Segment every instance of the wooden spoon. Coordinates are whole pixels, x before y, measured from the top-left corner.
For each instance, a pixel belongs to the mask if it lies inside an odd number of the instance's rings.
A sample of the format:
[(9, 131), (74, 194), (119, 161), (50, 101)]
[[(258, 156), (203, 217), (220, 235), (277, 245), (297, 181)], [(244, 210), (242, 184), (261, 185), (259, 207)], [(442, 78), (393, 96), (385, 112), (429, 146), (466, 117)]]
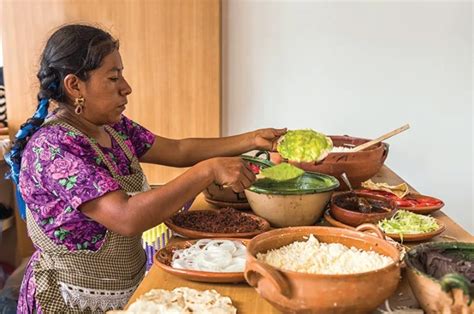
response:
[(403, 126), (383, 135), (375, 139), (355, 147), (350, 151), (352, 152), (356, 152), (361, 151), (370, 147), (389, 138), (406, 130), (410, 128), (409, 124), (407, 124)]

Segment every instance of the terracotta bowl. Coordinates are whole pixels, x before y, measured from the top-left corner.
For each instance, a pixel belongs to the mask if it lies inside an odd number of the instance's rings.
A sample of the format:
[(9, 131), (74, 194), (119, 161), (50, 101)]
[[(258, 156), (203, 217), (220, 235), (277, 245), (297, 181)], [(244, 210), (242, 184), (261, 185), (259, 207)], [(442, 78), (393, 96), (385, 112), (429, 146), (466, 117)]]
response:
[[(361, 232), (331, 227), (298, 227), (273, 230), (262, 234), (252, 239), (247, 247), (247, 260), (245, 272), (245, 277), (248, 283), (255, 288), (260, 295), (280, 311), (293, 313), (370, 313), (375, 309), (395, 292), (400, 280), (400, 254), (396, 247), (383, 240), (383, 235), (374, 225), (359, 225), (358, 230), (369, 230), (377, 233), (378, 237)], [(374, 271), (355, 274), (335, 275), (301, 273), (275, 268), (256, 259), (256, 253), (264, 253), (272, 249), (276, 249), (296, 241), (302, 241), (312, 233), (318, 240), (328, 243), (341, 243), (345, 246), (374, 251), (392, 258), (395, 262), (385, 267)]]
[[(380, 143), (366, 150), (359, 152), (343, 152), (331, 153), (322, 161), (318, 163), (301, 163), (290, 161), (293, 165), (297, 166), (304, 170), (328, 174), (337, 178), (341, 183), (339, 190), (347, 190), (348, 188), (343, 182), (340, 175), (345, 172), (353, 187), (358, 187), (365, 181), (377, 174), (387, 157), (389, 150), (389, 145), (385, 143)], [(333, 142), (334, 146), (343, 146), (343, 144), (358, 145), (362, 144), (371, 140), (361, 138), (346, 136), (330, 136)], [(271, 153), (271, 161), (277, 164), (283, 160), (278, 153)]]
[[(327, 175), (307, 172), (301, 177), (295, 181), (283, 183), (267, 184), (263, 181), (258, 181), (248, 189), (245, 190), (245, 194), (254, 213), (266, 219), (271, 225), (276, 227), (303, 226), (312, 225), (322, 216), (325, 206), (328, 203), (333, 192), (339, 186), (339, 182), (333, 177)], [(326, 182), (324, 186), (310, 185), (305, 184), (313, 180), (320, 180)]]
[[(193, 281), (217, 283), (230, 283), (245, 282), (243, 272), (211, 272), (194, 270), (173, 268), (171, 265), (173, 255), (176, 250), (188, 248), (199, 240), (185, 240), (171, 243), (157, 252), (154, 257), (154, 264), (171, 274), (181, 278)], [(226, 240), (239, 241), (246, 245), (248, 244), (249, 239), (229, 238), (220, 238), (218, 239)]]
[[(242, 206), (248, 207), (246, 198), (245, 193), (241, 192), (241, 193), (234, 192), (231, 187), (224, 187), (213, 183), (209, 186), (202, 192), (208, 202), (214, 205), (216, 204), (229, 203), (229, 204), (236, 203), (240, 203), (245, 204)], [(245, 156), (246, 155), (241, 156), (244, 160), (252, 164), (257, 165), (260, 169), (269, 167), (274, 164), (268, 160), (270, 158), (265, 159), (259, 158), (257, 153), (257, 157)]]
[[(474, 254), (474, 243), (448, 242), (432, 242), (413, 247), (407, 254), (405, 258), (407, 269), (407, 278), (414, 294), (420, 305), (426, 313), (474, 313), (474, 301), (469, 304), (469, 296), (462, 291), (469, 291), (469, 283), (456, 279), (457, 275), (453, 276), (447, 275), (437, 279), (427, 274), (422, 263), (419, 262), (419, 256), (422, 251), (429, 249), (455, 250), (458, 254), (462, 252), (471, 256), (471, 261)], [(471, 283), (471, 295), (473, 289)]]
[[(356, 226), (360, 225), (364, 223), (371, 223), (375, 224), (381, 220), (387, 218), (391, 218), (395, 213), (397, 209), (395, 203), (386, 199), (386, 198), (379, 196), (364, 194), (348, 192), (344, 192), (342, 193), (338, 193), (332, 196), (330, 208), (331, 208), (331, 214), (334, 218), (343, 223), (347, 224), (351, 226)], [(360, 197), (364, 197), (365, 199), (369, 199), (383, 202), (384, 206), (391, 209), (390, 211), (383, 212), (365, 213), (357, 211), (342, 207), (341, 202), (346, 198), (354, 195)]]

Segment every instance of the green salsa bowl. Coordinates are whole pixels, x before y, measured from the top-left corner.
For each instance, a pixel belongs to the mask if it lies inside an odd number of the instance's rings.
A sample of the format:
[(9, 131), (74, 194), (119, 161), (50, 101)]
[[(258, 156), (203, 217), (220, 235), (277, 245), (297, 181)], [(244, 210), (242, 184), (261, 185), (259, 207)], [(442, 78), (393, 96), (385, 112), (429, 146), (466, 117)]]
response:
[(258, 215), (268, 220), (270, 224), (276, 227), (301, 226), (307, 226), (312, 225), (321, 218), (325, 207), (329, 201), (332, 194), (339, 186), (338, 180), (334, 177), (323, 174), (311, 172), (307, 172), (300, 177), (294, 180), (279, 182), (263, 179), (257, 180), (252, 186), (245, 190), (246, 197), (253, 211)]

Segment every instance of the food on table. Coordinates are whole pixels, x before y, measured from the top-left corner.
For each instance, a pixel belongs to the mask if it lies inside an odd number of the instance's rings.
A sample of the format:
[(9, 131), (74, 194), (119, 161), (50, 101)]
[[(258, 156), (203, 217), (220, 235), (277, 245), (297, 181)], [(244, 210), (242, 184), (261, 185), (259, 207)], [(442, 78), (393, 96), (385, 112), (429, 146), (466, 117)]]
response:
[(386, 183), (376, 183), (369, 179), (369, 180), (366, 181), (361, 183), (361, 186), (366, 189), (376, 191), (384, 191), (392, 194), (398, 197), (399, 198), (404, 198), (407, 194), (408, 196), (409, 190), (408, 186), (406, 183), (402, 183), (398, 185), (393, 186)]
[(464, 277), (474, 289), (474, 254), (471, 252), (463, 252), (462, 250), (454, 249), (431, 248), (424, 250), (417, 255), (416, 261), (412, 261), (414, 265), (425, 273), (437, 279), (440, 279), (444, 276), (451, 273), (456, 273)]
[(188, 248), (178, 250), (174, 251), (171, 264), (173, 268), (194, 270), (210, 272), (243, 272), (245, 267), (246, 255), (246, 248), (241, 241), (236, 240), (210, 239), (201, 239)]
[(349, 147), (341, 146), (334, 146), (331, 151), (331, 153), (339, 153), (352, 152), (353, 148)]
[(357, 212), (366, 213), (383, 213), (392, 211), (392, 210), (385, 201), (372, 199), (358, 196), (354, 194), (348, 194), (347, 197), (336, 197), (334, 202), (338, 207), (346, 209)]
[(121, 311), (118, 313), (126, 313), (130, 314), (135, 313), (184, 313), (188, 314), (195, 313), (222, 314), (227, 313), (231, 314), (236, 313), (236, 308), (233, 306), (230, 298), (221, 295), (214, 290), (210, 290), (200, 291), (185, 287), (181, 287), (171, 290), (155, 289), (151, 290), (140, 297), (129, 307), (127, 311)]
[(267, 168), (261, 170), (261, 174), (267, 179), (275, 181), (286, 181), (295, 179), (303, 175), (305, 171), (299, 168), (287, 163), (283, 163)]
[(379, 222), (378, 225), (385, 233), (394, 234), (400, 234), (401, 239), (404, 234), (414, 234), (427, 233), (435, 231), (439, 229), (440, 227), (435, 218), (428, 216), (413, 213), (408, 211), (402, 210), (398, 210), (393, 217), (389, 219), (385, 219)]
[(444, 203), (440, 200), (432, 197), (426, 196), (419, 196), (415, 194), (409, 194), (403, 198), (400, 198), (393, 194), (388, 192), (368, 190), (363, 189), (357, 191), (369, 194), (381, 196), (394, 200), (398, 207), (408, 208), (427, 207), (433, 207), (442, 205)]
[(379, 254), (373, 251), (366, 251), (353, 247), (349, 248), (339, 243), (320, 243), (314, 235), (310, 235), (306, 241), (296, 241), (288, 245), (262, 253), (257, 253), (257, 259), (275, 267), (287, 270), (305, 273), (318, 274), (352, 274), (366, 272), (386, 267), (395, 261), (390, 257)]
[[(472, 302), (474, 298), (474, 243), (450, 242), (434, 242), (420, 245), (419, 245), (409, 251), (407, 255), (406, 261), (408, 268), (408, 279), (416, 297), (427, 313), (435, 312), (458, 313), (474, 313), (474, 303)], [(459, 299), (459, 291), (463, 295)]]
[(256, 231), (260, 229), (260, 223), (251, 215), (243, 213), (232, 208), (228, 207), (215, 211), (206, 210), (200, 211), (194, 211), (180, 212), (171, 217), (171, 221), (176, 225), (180, 227), (197, 231), (215, 233), (244, 233)]
[(331, 151), (333, 147), (332, 139), (323, 134), (310, 129), (304, 129), (302, 130), (290, 130), (283, 136), (277, 146), (277, 150), (282, 157), (291, 161), (302, 162), (317, 162), (323, 160)]

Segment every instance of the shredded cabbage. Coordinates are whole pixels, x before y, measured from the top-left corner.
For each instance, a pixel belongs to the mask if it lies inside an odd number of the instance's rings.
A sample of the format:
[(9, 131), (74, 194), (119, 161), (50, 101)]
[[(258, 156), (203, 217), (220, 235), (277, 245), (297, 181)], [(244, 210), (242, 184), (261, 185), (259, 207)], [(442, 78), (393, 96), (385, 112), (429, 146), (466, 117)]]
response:
[(402, 210), (398, 210), (394, 216), (389, 219), (385, 219), (379, 222), (378, 225), (384, 232), (394, 234), (399, 234), (402, 239), (403, 234), (413, 234), (426, 233), (430, 232), (435, 231), (440, 228), (437, 222), (433, 217), (413, 213), (408, 211)]
[(291, 130), (286, 133), (277, 147), (277, 151), (281, 154), (282, 157), (292, 161), (301, 162), (310, 162), (319, 161), (325, 158), (331, 151), (333, 147), (332, 139), (323, 134), (310, 129), (304, 129), (302, 130)]

